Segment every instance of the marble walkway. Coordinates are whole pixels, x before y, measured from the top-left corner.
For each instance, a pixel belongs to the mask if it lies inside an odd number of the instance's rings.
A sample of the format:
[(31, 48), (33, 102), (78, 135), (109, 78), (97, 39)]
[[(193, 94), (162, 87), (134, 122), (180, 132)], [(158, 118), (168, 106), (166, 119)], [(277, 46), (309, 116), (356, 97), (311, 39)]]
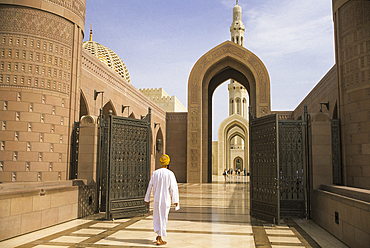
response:
[[(321, 228), (310, 221), (300, 220), (285, 220), (280, 226), (275, 226), (261, 222), (249, 216), (249, 184), (244, 176), (238, 178), (231, 176), (225, 184), (223, 177), (215, 177), (213, 184), (179, 184), (181, 210), (177, 211), (171, 209), (167, 228), (168, 236), (164, 238), (168, 243), (165, 247), (178, 247), (182, 248), (199, 247), (261, 247), (284, 248), (321, 247), (347, 247)], [(74, 220), (38, 231), (0, 242), (0, 247), (41, 248), (88, 247), (156, 247), (155, 242), (156, 235), (153, 231), (151, 215), (111, 221), (106, 221), (99, 214), (88, 218)]]

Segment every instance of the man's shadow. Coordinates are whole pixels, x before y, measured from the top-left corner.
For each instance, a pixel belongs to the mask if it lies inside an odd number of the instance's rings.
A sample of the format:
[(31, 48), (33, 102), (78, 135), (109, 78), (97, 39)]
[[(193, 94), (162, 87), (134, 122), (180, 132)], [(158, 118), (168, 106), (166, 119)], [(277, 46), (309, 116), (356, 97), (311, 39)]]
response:
[(108, 237), (104, 240), (120, 242), (125, 243), (132, 243), (146, 245), (155, 245), (156, 243), (157, 242), (152, 240), (146, 239), (123, 239), (111, 237)]

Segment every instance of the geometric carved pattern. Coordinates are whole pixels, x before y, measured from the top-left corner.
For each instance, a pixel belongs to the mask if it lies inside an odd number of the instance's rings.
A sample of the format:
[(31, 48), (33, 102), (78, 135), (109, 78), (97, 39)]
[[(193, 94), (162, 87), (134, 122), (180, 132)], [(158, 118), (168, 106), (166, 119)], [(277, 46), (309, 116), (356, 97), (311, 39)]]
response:
[(280, 217), (279, 212), (278, 163), (278, 143), (277, 114), (270, 115), (250, 120), (250, 153), (251, 187), (251, 216), (257, 218), (273, 223), (279, 223)]
[(305, 178), (306, 174), (306, 141), (305, 137), (306, 131), (306, 126), (304, 121), (300, 120), (278, 120), (277, 114), (262, 117), (250, 120), (250, 159), (251, 181), (251, 216), (271, 222), (279, 222), (280, 217), (304, 217), (306, 212), (305, 202), (306, 196), (306, 182)]
[(2, 6), (0, 9), (0, 33), (2, 42), (0, 51), (5, 54), (2, 59), (4, 66), (6, 65), (7, 70), (2, 70), (1, 78), (0, 83), (5, 86), (11, 86), (31, 88), (39, 88), (69, 94), (72, 68), (72, 57), (73, 33), (74, 25), (65, 19), (47, 12), (28, 8)]
[(340, 63), (338, 67), (342, 81), (342, 86), (344, 90), (355, 88), (368, 84), (369, 76), (368, 72), (369, 70), (369, 62), (366, 66), (366, 58), (370, 58), (368, 55), (370, 51), (370, 1), (349, 1), (339, 9), (338, 16), (340, 33), (339, 41), (341, 52), (338, 56), (340, 57)]
[(85, 7), (84, 1), (78, 0), (43, 0), (45, 1), (53, 3), (53, 4), (61, 6), (77, 15), (78, 16), (82, 19), (84, 20), (85, 15), (85, 11), (86, 5)]
[(305, 143), (305, 130), (306, 126), (304, 121), (298, 120), (279, 120), (279, 153), (280, 197), (280, 207), (281, 217), (305, 217), (305, 172), (306, 168)]
[(24, 33), (32, 35), (46, 37), (53, 40), (58, 41), (67, 45), (72, 46), (73, 40), (73, 24), (65, 19), (50, 13), (43, 11), (27, 8), (4, 7), (4, 5), (0, 10), (0, 16), (3, 18), (0, 18), (0, 32), (9, 32)]
[(336, 185), (343, 185), (343, 182), (341, 158), (340, 147), (341, 147), (340, 140), (340, 131), (339, 120), (337, 119), (332, 119), (331, 121), (331, 125), (332, 145), (332, 157), (333, 177), (333, 184)]
[(110, 129), (110, 146), (109, 153), (110, 157), (108, 175), (108, 198), (107, 219), (132, 216), (145, 213), (148, 211), (147, 205), (143, 202), (149, 181), (150, 175), (150, 109), (149, 114), (142, 120), (114, 116), (110, 115), (109, 121)]

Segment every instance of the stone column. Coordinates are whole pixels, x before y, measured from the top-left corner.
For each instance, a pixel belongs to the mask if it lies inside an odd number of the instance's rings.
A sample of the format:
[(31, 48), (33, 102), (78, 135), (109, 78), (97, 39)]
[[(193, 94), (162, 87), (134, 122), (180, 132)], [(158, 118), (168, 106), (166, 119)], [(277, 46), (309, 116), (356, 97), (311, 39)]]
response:
[(331, 125), (330, 118), (325, 114), (319, 111), (319, 113), (311, 115), (311, 125), (310, 140), (311, 148), (310, 146), (311, 156), (310, 170), (311, 186), (311, 198), (312, 200), (313, 189), (319, 189), (322, 184), (332, 184), (333, 179), (332, 170), (332, 166), (331, 135)]
[(79, 151), (78, 168), (77, 179), (86, 179), (88, 184), (93, 183), (91, 182), (96, 182), (96, 175), (98, 143), (98, 125), (94, 123), (93, 118), (84, 116), (81, 120), (79, 138)]

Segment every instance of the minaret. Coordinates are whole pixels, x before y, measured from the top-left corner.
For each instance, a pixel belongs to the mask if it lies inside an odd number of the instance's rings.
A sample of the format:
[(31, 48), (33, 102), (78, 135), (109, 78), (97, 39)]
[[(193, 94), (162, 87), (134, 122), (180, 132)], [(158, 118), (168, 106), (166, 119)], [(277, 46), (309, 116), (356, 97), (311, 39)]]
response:
[[(248, 108), (247, 110), (248, 102), (247, 104), (248, 95), (246, 90), (244, 86), (235, 81), (231, 79), (228, 85), (229, 97), (229, 115), (237, 114), (247, 119)], [(233, 21), (230, 27), (231, 37), (231, 41), (239, 45), (244, 46), (244, 35), (245, 27), (242, 21), (242, 8), (238, 4), (238, 0), (237, 0), (235, 5), (233, 9)], [(231, 140), (230, 145), (231, 149), (244, 149), (245, 142), (241, 137), (237, 136)]]
[[(246, 90), (244, 86), (233, 80), (230, 80), (230, 83), (228, 84), (229, 96), (229, 115), (235, 114), (239, 114), (243, 117), (247, 118), (247, 99), (248, 95)], [(233, 22), (230, 27), (231, 37), (231, 41), (242, 46), (244, 45), (244, 34), (245, 28), (242, 22), (242, 8), (238, 5), (238, 1), (236, 1), (236, 4), (233, 9)]]
[(236, 2), (236, 4), (233, 9), (233, 22), (230, 27), (231, 37), (231, 41), (242, 46), (244, 46), (244, 35), (245, 27), (242, 21), (242, 9), (238, 4), (238, 0)]

